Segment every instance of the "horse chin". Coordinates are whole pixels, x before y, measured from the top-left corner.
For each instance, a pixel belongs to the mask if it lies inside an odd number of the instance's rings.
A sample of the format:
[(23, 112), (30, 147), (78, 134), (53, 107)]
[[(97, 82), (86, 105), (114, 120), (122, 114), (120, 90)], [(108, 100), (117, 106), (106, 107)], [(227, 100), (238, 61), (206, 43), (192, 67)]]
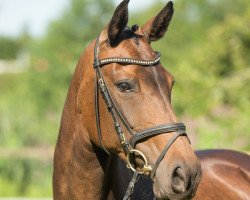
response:
[(171, 188), (164, 180), (164, 183), (161, 183), (158, 178), (154, 178), (153, 183), (153, 190), (154, 194), (157, 198), (157, 200), (171, 200), (170, 198), (172, 191), (171, 192)]
[(157, 196), (157, 200), (190, 200), (195, 196), (196, 190), (196, 189), (191, 193), (187, 193), (179, 194), (174, 192), (171, 187), (167, 182), (162, 182), (158, 180), (160, 179), (155, 178), (154, 180), (153, 187), (153, 191), (156, 198)]

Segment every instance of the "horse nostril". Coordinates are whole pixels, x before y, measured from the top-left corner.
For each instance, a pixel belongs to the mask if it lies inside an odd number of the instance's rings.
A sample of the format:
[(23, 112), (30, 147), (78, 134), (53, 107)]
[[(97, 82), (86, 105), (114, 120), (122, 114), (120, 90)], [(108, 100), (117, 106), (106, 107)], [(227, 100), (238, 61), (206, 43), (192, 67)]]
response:
[(186, 172), (183, 168), (179, 167), (177, 167), (173, 170), (171, 178), (171, 185), (174, 192), (180, 194), (185, 192), (189, 190), (192, 184), (191, 182), (191, 178), (190, 173)]

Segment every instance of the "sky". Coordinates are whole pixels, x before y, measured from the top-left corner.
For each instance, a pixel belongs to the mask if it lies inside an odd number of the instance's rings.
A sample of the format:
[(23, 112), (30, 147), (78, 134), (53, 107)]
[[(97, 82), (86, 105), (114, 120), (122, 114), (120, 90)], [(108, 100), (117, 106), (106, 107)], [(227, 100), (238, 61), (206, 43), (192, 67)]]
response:
[[(36, 37), (42, 36), (46, 31), (46, 29), (50, 21), (59, 17), (61, 13), (69, 4), (69, 0), (0, 0), (0, 35), (16, 36), (22, 31), (24, 27), (27, 27), (30, 34)], [(142, 9), (145, 7), (150, 5), (154, 0), (131, 0), (129, 6), (130, 10)], [(117, 6), (121, 0), (113, 0)]]

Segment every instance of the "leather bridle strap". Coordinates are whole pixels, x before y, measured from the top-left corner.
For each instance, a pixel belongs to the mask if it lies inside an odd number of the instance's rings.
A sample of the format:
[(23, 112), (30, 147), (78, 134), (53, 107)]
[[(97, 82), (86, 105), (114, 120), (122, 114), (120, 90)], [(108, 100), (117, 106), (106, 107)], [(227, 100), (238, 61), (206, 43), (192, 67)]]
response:
[[(118, 136), (120, 142), (126, 155), (130, 153), (131, 147), (129, 143), (126, 139), (123, 132), (118, 119), (116, 115), (116, 113), (113, 100), (107, 87), (105, 81), (102, 76), (100, 69), (100, 67), (97, 67), (96, 70), (96, 74), (98, 81), (98, 86), (95, 87), (97, 87), (99, 86), (100, 91), (105, 102), (108, 110), (110, 113), (113, 119), (114, 125), (115, 130)], [(96, 102), (96, 107), (99, 107), (99, 104), (97, 99)], [(98, 134), (99, 134), (101, 134), (100, 127), (100, 126), (96, 128), (99, 129)], [(100, 120), (99, 118), (99, 114), (97, 113), (95, 114), (98, 115), (97, 119), (98, 118)], [(99, 139), (102, 137), (99, 135)], [(103, 145), (101, 141), (100, 140), (101, 145)], [(97, 122), (100, 123), (100, 122), (101, 121)]]
[(110, 155), (109, 151), (106, 149), (102, 141), (102, 137), (100, 123), (100, 119), (99, 104), (99, 86), (97, 76), (97, 75), (96, 73), (95, 80), (95, 108), (96, 118), (96, 122), (98, 137), (100, 144), (103, 150), (109, 155)]
[(174, 133), (174, 134), (168, 142), (164, 149), (163, 150), (155, 163), (151, 172), (150, 171), (150, 176), (152, 179), (155, 175), (157, 169), (162, 160), (171, 146), (180, 135), (182, 135), (182, 133), (181, 132), (178, 132)]
[(137, 143), (141, 140), (146, 138), (151, 137), (164, 133), (169, 133), (177, 131), (179, 131), (183, 133), (185, 133), (186, 129), (185, 125), (182, 123), (173, 123), (169, 124), (165, 124), (157, 126), (147, 129), (143, 130), (139, 132), (138, 132), (131, 137), (130, 142), (131, 146), (134, 148)]
[[(130, 153), (130, 151), (131, 147), (129, 143), (126, 139), (121, 128), (119, 121), (116, 115), (118, 112), (118, 116), (122, 115), (117, 111), (118, 109), (113, 105), (115, 105), (101, 72), (100, 66), (102, 66), (102, 63), (98, 56), (99, 52), (99, 35), (96, 40), (96, 42), (94, 50), (94, 61), (93, 66), (95, 70), (96, 74), (95, 91), (95, 104), (96, 116), (97, 130), (100, 144), (103, 149), (110, 155), (110, 154), (104, 146), (102, 142), (101, 130), (100, 123), (99, 102), (98, 93), (99, 93), (99, 89), (106, 104), (107, 108), (111, 115), (113, 119), (114, 125), (115, 130), (118, 136), (120, 142), (126, 155)], [(125, 119), (120, 117), (122, 121)], [(128, 126), (126, 123), (125, 127)]]
[(166, 124), (143, 130), (143, 131), (136, 133), (138, 134), (133, 135), (131, 139), (130, 138), (130, 143), (133, 149), (135, 146), (139, 141), (147, 138), (157, 136), (155, 135), (170, 133), (175, 132), (174, 134), (169, 140), (153, 166), (153, 168), (149, 175), (152, 179), (154, 177), (157, 169), (160, 163), (164, 157), (171, 146), (179, 136), (184, 135), (187, 137), (185, 124), (181, 123), (174, 123), (170, 124)]
[(139, 178), (139, 174), (140, 175), (138, 172), (134, 172), (133, 176), (129, 184), (125, 193), (125, 197), (124, 195), (123, 200), (127, 200), (130, 199), (132, 193), (133, 193), (135, 185)]

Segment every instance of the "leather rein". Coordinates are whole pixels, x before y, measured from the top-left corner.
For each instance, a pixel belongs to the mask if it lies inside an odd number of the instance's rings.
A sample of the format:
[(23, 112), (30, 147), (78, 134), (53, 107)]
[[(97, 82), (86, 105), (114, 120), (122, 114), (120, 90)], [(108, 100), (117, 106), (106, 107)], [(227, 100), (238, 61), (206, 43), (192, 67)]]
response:
[[(185, 124), (181, 123), (172, 123), (164, 124), (145, 129), (138, 132), (133, 131), (129, 124), (124, 117), (117, 106), (112, 97), (108, 87), (104, 79), (101, 69), (104, 66), (111, 63), (116, 63), (129, 65), (132, 64), (139, 65), (147, 67), (152, 66), (159, 64), (160, 60), (160, 53), (155, 51), (156, 57), (152, 60), (141, 60), (130, 58), (110, 57), (112, 58), (99, 59), (99, 36), (98, 36), (95, 43), (94, 52), (94, 61), (93, 66), (96, 74), (95, 81), (95, 103), (96, 123), (99, 141), (101, 148), (109, 155), (109, 159), (113, 156), (105, 147), (102, 141), (102, 138), (100, 122), (99, 101), (99, 94), (100, 92), (106, 104), (108, 110), (112, 117), (114, 124), (114, 128), (124, 152), (127, 157), (127, 167), (131, 169), (134, 173), (131, 181), (130, 182), (123, 199), (124, 200), (130, 199), (134, 189), (136, 181), (137, 181), (140, 174), (144, 174), (149, 175), (151, 179), (155, 176), (156, 171), (158, 167), (168, 150), (178, 137), (183, 135), (187, 137)], [(150, 138), (160, 134), (174, 133), (170, 139), (157, 159), (154, 165), (148, 163), (146, 156), (140, 151), (135, 148), (136, 144), (142, 140)], [(144, 165), (141, 169), (137, 169), (134, 158), (135, 154), (140, 156), (144, 160)], [(120, 122), (121, 122), (131, 136), (130, 140), (127, 140), (121, 127)], [(106, 199), (108, 194), (106, 193), (109, 191), (104, 191), (104, 195), (103, 199)], [(109, 177), (105, 177), (106, 180)]]

